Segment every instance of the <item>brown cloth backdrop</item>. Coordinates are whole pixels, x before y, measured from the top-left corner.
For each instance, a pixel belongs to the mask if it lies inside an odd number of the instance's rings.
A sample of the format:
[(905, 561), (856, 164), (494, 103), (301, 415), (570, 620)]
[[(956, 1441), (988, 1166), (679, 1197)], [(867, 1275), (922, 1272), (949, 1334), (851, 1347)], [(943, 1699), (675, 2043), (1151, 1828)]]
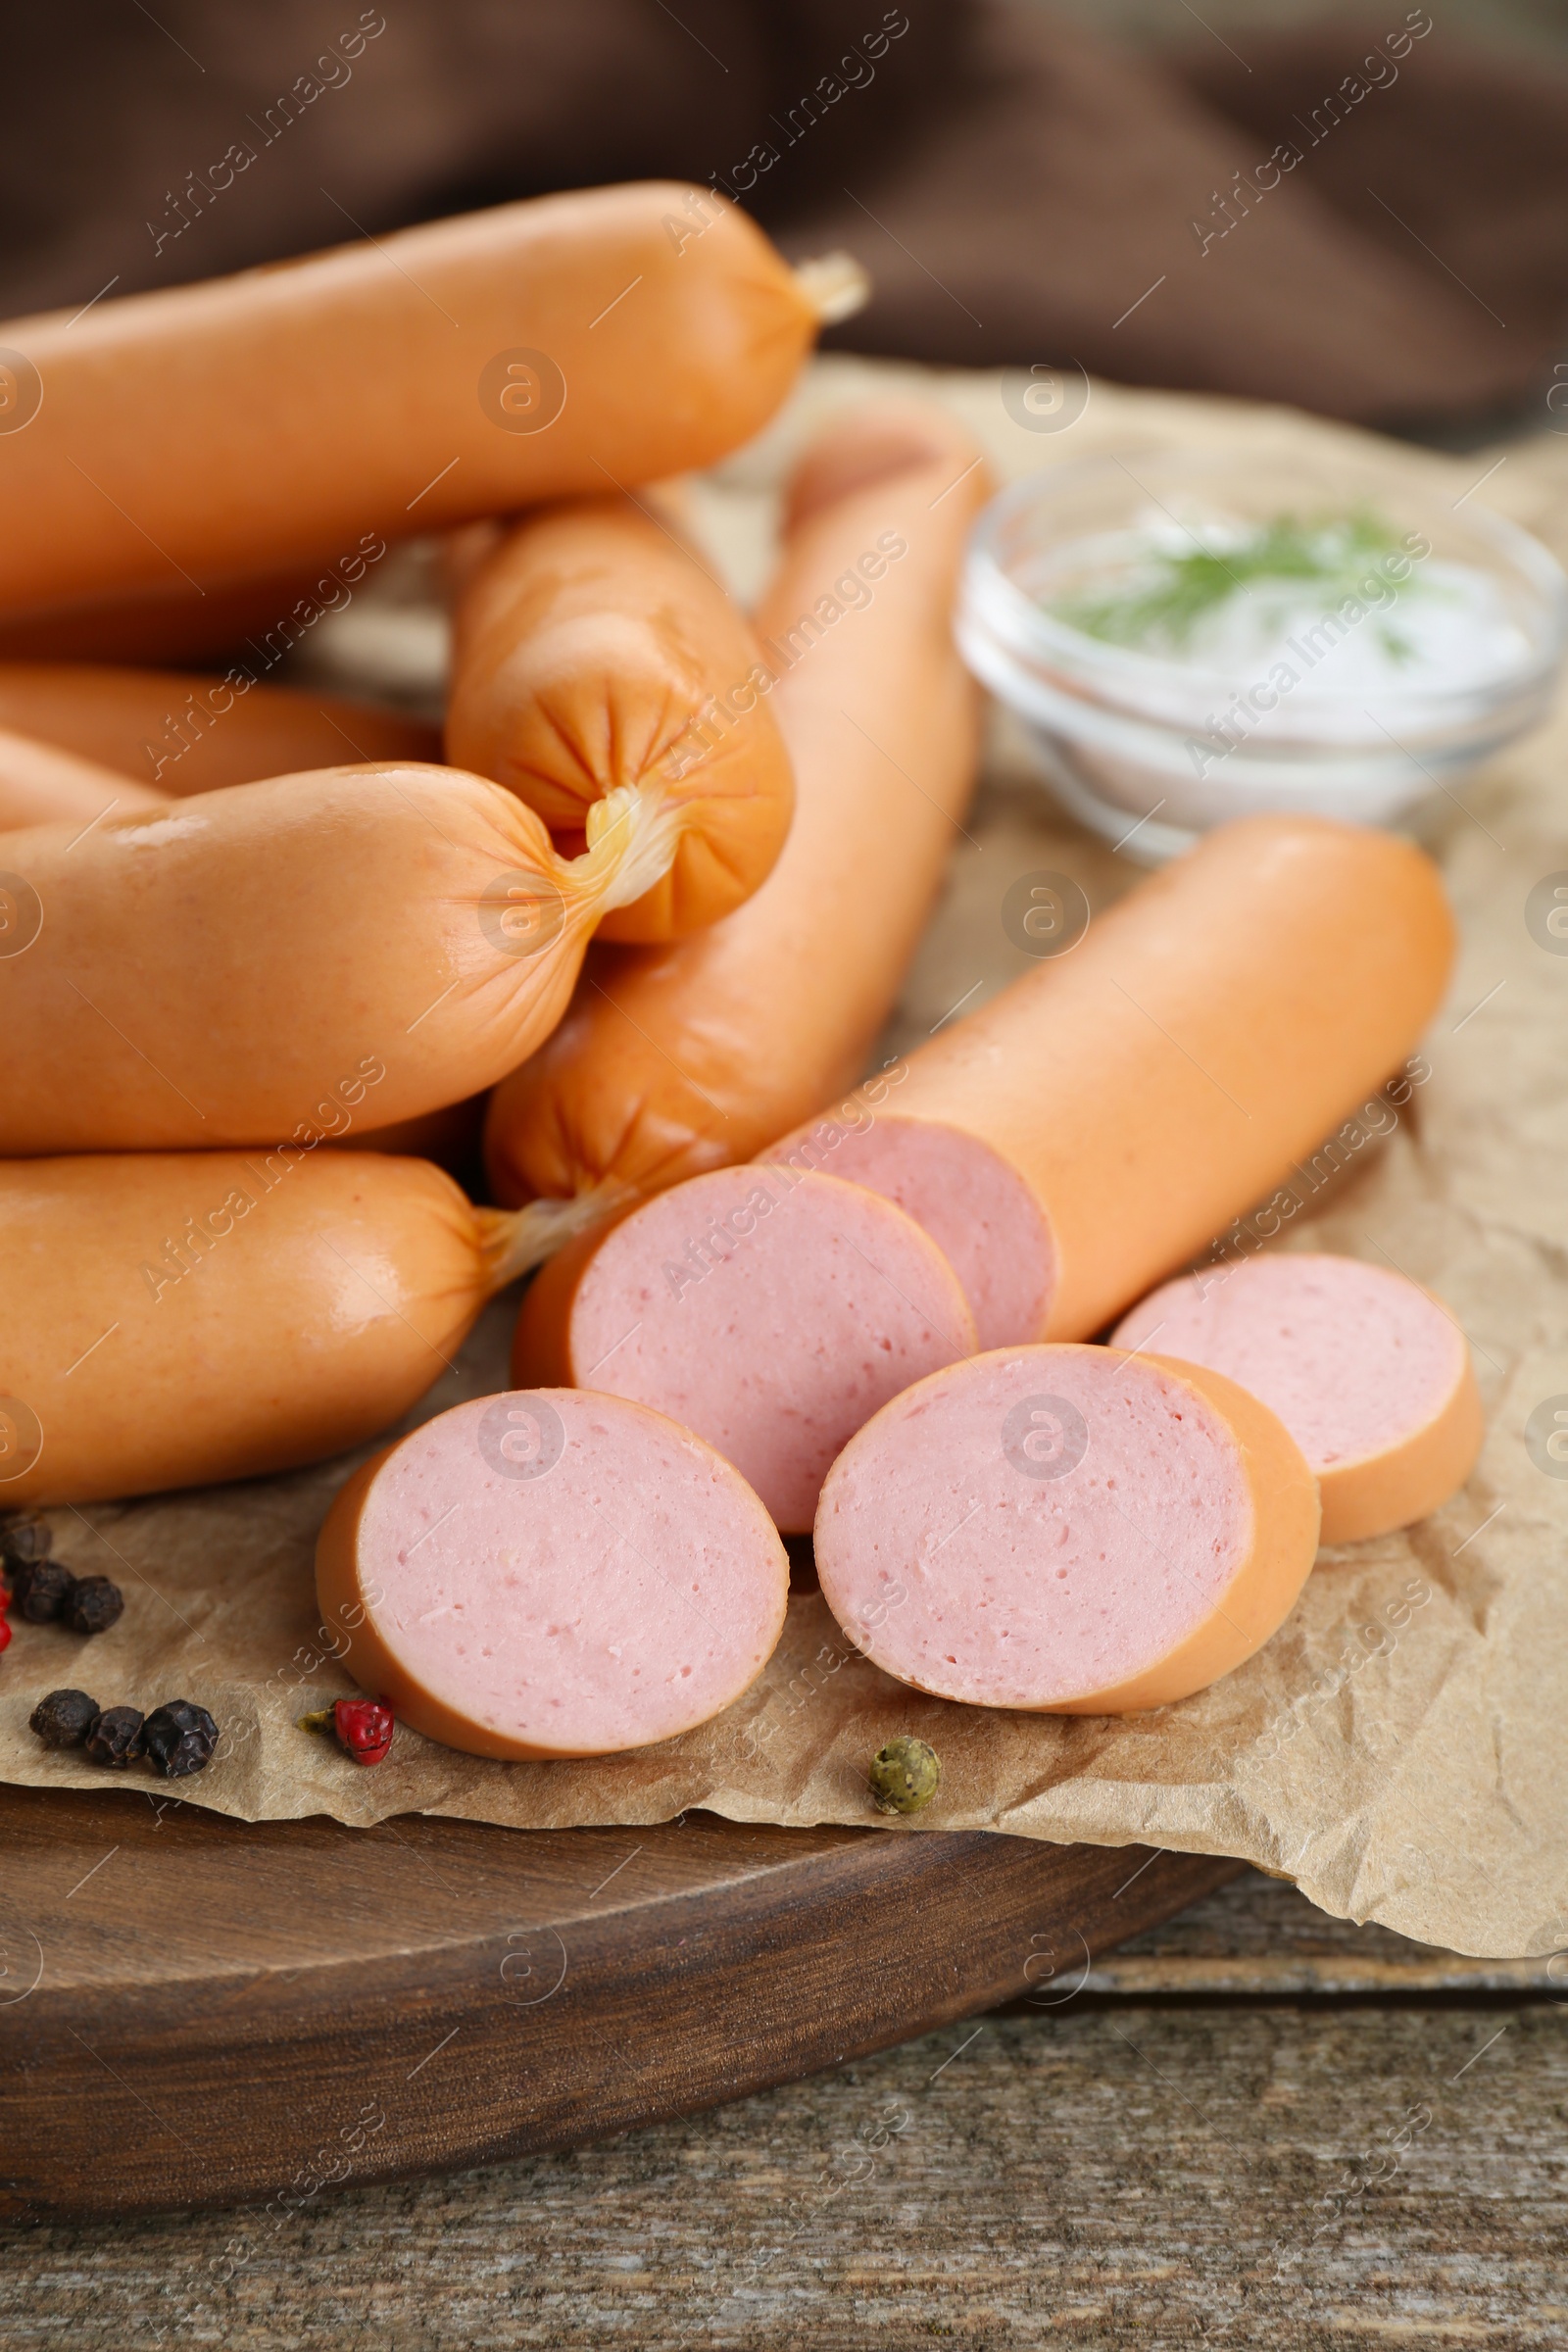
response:
[[(483, 203), (612, 179), (666, 173), (730, 187), (793, 254), (845, 244), (875, 275), (871, 307), (833, 338), (847, 349), (971, 367), (1073, 361), (1113, 380), (1283, 400), (1329, 415), (1418, 428), (1532, 411), (1542, 422), (1557, 352), (1568, 354), (1568, 74), (1467, 44), (1443, 11), (1375, 0), (1329, 24), (1220, 35), (1181, 19), (1192, 45), (1152, 53), (1122, 48), (1028, 0), (574, 0), (570, 8), (490, 0), (271, 0), (264, 12), (193, 0), (84, 0), (72, 10), (18, 12), (0, 100), (0, 309), (15, 314), (220, 273)], [(1267, 186), (1282, 145), (1300, 157)]]

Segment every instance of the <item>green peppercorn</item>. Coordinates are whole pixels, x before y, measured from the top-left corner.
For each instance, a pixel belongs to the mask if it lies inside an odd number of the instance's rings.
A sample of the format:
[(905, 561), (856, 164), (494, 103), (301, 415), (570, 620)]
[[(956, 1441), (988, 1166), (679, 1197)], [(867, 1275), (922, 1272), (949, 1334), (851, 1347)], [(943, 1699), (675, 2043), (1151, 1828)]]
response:
[(879, 1812), (908, 1815), (923, 1809), (936, 1794), (941, 1779), (941, 1763), (935, 1751), (926, 1741), (910, 1735), (900, 1735), (885, 1744), (873, 1758), (868, 1779), (871, 1797)]

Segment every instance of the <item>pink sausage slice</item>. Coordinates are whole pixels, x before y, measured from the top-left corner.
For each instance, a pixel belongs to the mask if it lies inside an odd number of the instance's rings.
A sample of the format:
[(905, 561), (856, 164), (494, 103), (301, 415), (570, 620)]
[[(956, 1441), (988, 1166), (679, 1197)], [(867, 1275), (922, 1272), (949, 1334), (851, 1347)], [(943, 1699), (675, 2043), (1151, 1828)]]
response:
[(895, 1205), (856, 1185), (777, 1168), (734, 1166), (695, 1177), (647, 1202), (609, 1233), (571, 1282), (539, 1283), (523, 1307), (513, 1360), (514, 1379), (560, 1378), (649, 1404), (698, 1433), (736, 1466), (786, 1533), (809, 1530), (822, 1478), (847, 1440), (889, 1398), (936, 1368), (974, 1352), (975, 1330), (960, 1285), (936, 1243)]
[(1290, 1429), (1321, 1484), (1324, 1543), (1337, 1544), (1387, 1533), (1428, 1515), (1463, 1485), (1476, 1461), (1483, 1432), (1482, 1410), (1466, 1342), (1447, 1310), (1428, 1293), (1397, 1273), (1332, 1254), (1281, 1253), (1258, 1256), (1228, 1270), (1179, 1277), (1150, 1295), (1117, 1326), (1115, 1344), (1213, 1367), (1260, 1397)]
[(317, 1586), (322, 1611), (353, 1633), (346, 1663), (365, 1690), (386, 1697), (417, 1732), (466, 1753), (505, 1759), (609, 1754), (672, 1739), (722, 1710), (756, 1679), (782, 1632), (788, 1589), (788, 1558), (761, 1505), (731, 1467), (700, 1440), (639, 1404), (576, 1391), (540, 1390), (473, 1400), (449, 1410), (371, 1460), (340, 1490), (318, 1540)]
[(981, 1139), (937, 1122), (893, 1117), (851, 1123), (829, 1117), (794, 1133), (760, 1155), (764, 1160), (838, 1176), (891, 1200), (933, 1237), (957, 1275), (974, 1317), (981, 1349), (1026, 1343), (1046, 1328), (1056, 1284), (1056, 1252), (1050, 1224), (1027, 1184), (1012, 1165)]
[(940, 1696), (992, 1707), (1064, 1713), (1117, 1713), (1166, 1704), (1203, 1688), (1251, 1656), (1287, 1617), (1314, 1562), (1319, 1507), (1312, 1473), (1283, 1424), (1245, 1390), (1211, 1370), (1078, 1344), (998, 1350), (929, 1377), (886, 1406), (848, 1445), (824, 1484), (815, 1526), (815, 1556), (823, 1594), (847, 1635), (891, 1676)]

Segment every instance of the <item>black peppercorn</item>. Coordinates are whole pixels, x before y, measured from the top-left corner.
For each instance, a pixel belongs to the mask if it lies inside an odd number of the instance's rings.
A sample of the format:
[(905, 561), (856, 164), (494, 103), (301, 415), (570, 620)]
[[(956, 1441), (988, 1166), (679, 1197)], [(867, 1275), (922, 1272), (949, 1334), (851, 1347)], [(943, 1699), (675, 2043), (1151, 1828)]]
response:
[(146, 1720), (143, 1737), (149, 1761), (167, 1778), (184, 1777), (204, 1769), (213, 1756), (220, 1731), (210, 1712), (192, 1702), (177, 1700), (160, 1705)]
[(16, 1563), (13, 1569), (13, 1602), (22, 1617), (30, 1623), (43, 1623), (60, 1619), (65, 1612), (76, 1580), (71, 1570), (58, 1560), (42, 1558), (35, 1561)]
[(95, 1635), (108, 1629), (120, 1618), (123, 1609), (123, 1599), (120, 1588), (106, 1576), (97, 1575), (76, 1579), (66, 1598), (63, 1612), (73, 1631), (79, 1635)]
[(75, 1747), (83, 1744), (94, 1720), (100, 1713), (97, 1701), (79, 1690), (60, 1689), (49, 1693), (37, 1703), (29, 1719), (29, 1727), (48, 1747)]
[(89, 1730), (85, 1744), (87, 1758), (96, 1763), (121, 1769), (144, 1753), (144, 1718), (137, 1709), (122, 1705), (104, 1710), (97, 1715)]
[(52, 1547), (52, 1531), (45, 1521), (31, 1513), (18, 1512), (0, 1517), (0, 1560), (9, 1568), (17, 1568), (44, 1559)]

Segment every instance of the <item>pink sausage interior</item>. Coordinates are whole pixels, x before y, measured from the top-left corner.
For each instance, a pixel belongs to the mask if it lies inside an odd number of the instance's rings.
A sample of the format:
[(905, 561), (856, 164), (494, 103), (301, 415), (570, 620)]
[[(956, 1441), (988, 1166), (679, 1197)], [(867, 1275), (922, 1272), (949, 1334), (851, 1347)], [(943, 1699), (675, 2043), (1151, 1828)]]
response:
[(785, 1138), (763, 1156), (853, 1181), (893, 1200), (928, 1232), (948, 1256), (968, 1298), (982, 1350), (1037, 1341), (1045, 1326), (1055, 1285), (1055, 1250), (1049, 1223), (1021, 1176), (989, 1146), (958, 1130), (931, 1121), (878, 1115), (858, 1128), (829, 1118)]
[(1396, 1272), (1327, 1253), (1258, 1255), (1229, 1270), (1179, 1277), (1154, 1292), (1122, 1319), (1114, 1344), (1201, 1363), (1225, 1373), (1270, 1407), (1288, 1428), (1316, 1474), (1397, 1446), (1432, 1420), (1448, 1400), (1465, 1368), (1465, 1342), (1451, 1319), (1427, 1294)]
[(821, 1589), (841, 1626), (889, 1673), (944, 1696), (1001, 1708), (1044, 1706), (1119, 1684), (1164, 1657), (1212, 1612), (1252, 1543), (1253, 1509), (1240, 1453), (1226, 1426), (1201, 1397), (1157, 1367), (1104, 1348), (1048, 1347), (997, 1352), (949, 1371), (891, 1406), (847, 1448), (825, 1485), (814, 1535)]
[(771, 1651), (780, 1625), (785, 1565), (775, 1536), (728, 1466), (658, 1415), (600, 1395), (557, 1389), (518, 1392), (455, 1407), (404, 1441), (376, 1473), (360, 1524), (360, 1571), (379, 1635), (428, 1693), (492, 1732), (567, 1752), (608, 1752), (664, 1740), (717, 1712), (749, 1685)]
[(823, 1476), (843, 1445), (885, 1401), (924, 1374), (972, 1351), (975, 1335), (956, 1277), (927, 1234), (886, 1201), (853, 1185), (776, 1168), (745, 1166), (712, 1171), (655, 1198), (608, 1235), (578, 1286), (569, 1330), (570, 1358), (577, 1381), (648, 1403), (698, 1433), (737, 1467), (783, 1529), (808, 1530)]

